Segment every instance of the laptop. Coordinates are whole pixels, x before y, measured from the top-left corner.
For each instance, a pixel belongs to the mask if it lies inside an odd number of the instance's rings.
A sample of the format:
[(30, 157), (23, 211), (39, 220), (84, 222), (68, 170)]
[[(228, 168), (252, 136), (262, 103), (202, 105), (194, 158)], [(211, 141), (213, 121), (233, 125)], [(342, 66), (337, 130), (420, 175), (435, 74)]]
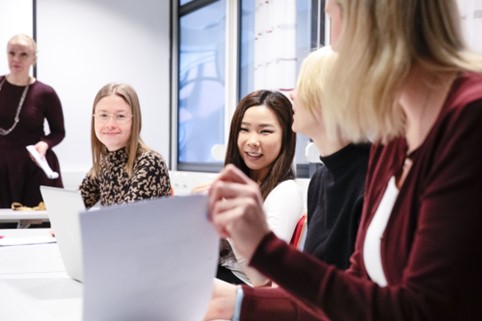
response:
[(70, 190), (61, 188), (45, 186), (40, 186), (40, 190), (46, 207), (51, 226), (55, 235), (59, 249), (67, 274), (72, 278), (80, 282), (83, 282), (82, 254), (82, 247), (79, 214), (86, 210), (84, 203), (79, 191)]

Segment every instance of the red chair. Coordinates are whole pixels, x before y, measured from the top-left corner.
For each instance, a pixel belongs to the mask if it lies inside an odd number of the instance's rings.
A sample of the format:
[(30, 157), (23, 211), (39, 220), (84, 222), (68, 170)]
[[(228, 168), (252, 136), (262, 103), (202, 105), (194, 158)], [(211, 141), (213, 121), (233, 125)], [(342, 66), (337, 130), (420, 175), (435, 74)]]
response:
[(307, 227), (307, 218), (306, 213), (301, 216), (296, 226), (289, 244), (294, 247), (301, 250), (303, 248), (306, 235)]

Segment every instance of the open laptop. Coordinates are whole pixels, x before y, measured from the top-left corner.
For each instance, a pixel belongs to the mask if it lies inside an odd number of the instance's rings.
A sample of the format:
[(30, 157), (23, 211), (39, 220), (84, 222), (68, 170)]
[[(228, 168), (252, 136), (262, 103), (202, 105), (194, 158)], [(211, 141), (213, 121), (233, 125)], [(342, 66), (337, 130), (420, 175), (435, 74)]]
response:
[(81, 282), (83, 281), (82, 255), (82, 247), (79, 214), (86, 210), (84, 203), (79, 191), (70, 190), (61, 188), (45, 186), (41, 186), (40, 188), (43, 199), (46, 206), (48, 216), (54, 233), (56, 238), (59, 249), (67, 274), (74, 279)]

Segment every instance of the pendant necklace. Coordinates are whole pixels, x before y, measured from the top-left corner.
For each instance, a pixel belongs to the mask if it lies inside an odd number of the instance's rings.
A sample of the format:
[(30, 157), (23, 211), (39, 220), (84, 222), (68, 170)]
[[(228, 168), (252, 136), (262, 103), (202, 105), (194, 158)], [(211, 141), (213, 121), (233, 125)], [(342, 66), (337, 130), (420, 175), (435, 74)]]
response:
[[(25, 99), (30, 85), (30, 81), (24, 89), (18, 105), (17, 108), (15, 116), (13, 125), (8, 129), (7, 130), (3, 128), (0, 127), (0, 135), (5, 136), (9, 134), (16, 126), (19, 121), (19, 115), (20, 113)], [(6, 75), (0, 84), (0, 92), (6, 80)]]

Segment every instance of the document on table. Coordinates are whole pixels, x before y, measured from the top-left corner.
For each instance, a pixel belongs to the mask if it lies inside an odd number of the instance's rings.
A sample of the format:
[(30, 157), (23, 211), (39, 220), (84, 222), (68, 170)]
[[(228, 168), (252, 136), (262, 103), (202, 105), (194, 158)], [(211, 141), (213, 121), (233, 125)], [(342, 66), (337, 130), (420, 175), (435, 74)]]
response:
[(24, 237), (8, 236), (4, 236), (0, 235), (0, 246), (6, 246), (29, 245), (41, 244), (50, 243), (55, 243), (56, 241), (55, 237), (53, 237), (48, 235), (44, 236)]
[(83, 245), (84, 297), (83, 320), (138, 320), (201, 321), (206, 311), (211, 295), (212, 283), (216, 272), (219, 249), (219, 238), (213, 226), (208, 220), (207, 197), (203, 195), (191, 195), (138, 202), (127, 205), (104, 208), (98, 211), (81, 213), (80, 217)]

